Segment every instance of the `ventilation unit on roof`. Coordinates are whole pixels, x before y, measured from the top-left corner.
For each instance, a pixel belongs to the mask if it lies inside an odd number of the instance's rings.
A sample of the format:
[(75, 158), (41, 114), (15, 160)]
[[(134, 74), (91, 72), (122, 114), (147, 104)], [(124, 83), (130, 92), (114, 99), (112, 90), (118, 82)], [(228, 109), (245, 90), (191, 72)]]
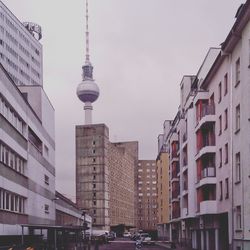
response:
[(40, 25), (30, 22), (24, 22), (23, 24), (28, 31), (38, 40), (40, 40), (42, 37), (42, 29)]

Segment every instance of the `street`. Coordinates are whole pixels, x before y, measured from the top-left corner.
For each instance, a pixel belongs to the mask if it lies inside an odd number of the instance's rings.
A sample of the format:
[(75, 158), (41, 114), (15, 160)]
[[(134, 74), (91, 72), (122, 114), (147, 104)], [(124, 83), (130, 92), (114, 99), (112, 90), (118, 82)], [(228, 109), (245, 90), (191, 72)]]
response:
[[(135, 250), (135, 241), (131, 241), (123, 238), (119, 238), (114, 241), (109, 242), (111, 243), (105, 244), (99, 247), (99, 250)], [(150, 245), (148, 246), (144, 245), (146, 246), (142, 246), (141, 250), (157, 250), (166, 249), (166, 248), (155, 245)]]

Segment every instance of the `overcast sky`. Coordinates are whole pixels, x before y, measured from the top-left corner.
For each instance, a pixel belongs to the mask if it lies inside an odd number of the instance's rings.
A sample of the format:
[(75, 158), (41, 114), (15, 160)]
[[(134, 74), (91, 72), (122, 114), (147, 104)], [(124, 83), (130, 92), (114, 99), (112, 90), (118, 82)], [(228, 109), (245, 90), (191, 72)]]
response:
[[(93, 118), (93, 123), (105, 123), (109, 128), (111, 142), (122, 141), (139, 140), (139, 159), (155, 159), (157, 155), (157, 135), (161, 133), (164, 120), (173, 119), (177, 111), (179, 103), (179, 85), (183, 75), (196, 74), (207, 52), (210, 47), (218, 47), (225, 39), (235, 21), (234, 17), (239, 5), (246, 0), (89, 0), (90, 59), (94, 67), (94, 77), (100, 89), (100, 98), (94, 103)], [(85, 42), (84, 32), (85, 22), (85, 0), (2, 0), (13, 13), (22, 21), (31, 21), (40, 24), (43, 30), (43, 37), (41, 41), (43, 45), (44, 65), (44, 88), (55, 108), (56, 122), (56, 189), (73, 200), (75, 197), (75, 125), (80, 125), (84, 123), (84, 116), (83, 105), (76, 96), (76, 88), (81, 80), (81, 67), (84, 62)]]

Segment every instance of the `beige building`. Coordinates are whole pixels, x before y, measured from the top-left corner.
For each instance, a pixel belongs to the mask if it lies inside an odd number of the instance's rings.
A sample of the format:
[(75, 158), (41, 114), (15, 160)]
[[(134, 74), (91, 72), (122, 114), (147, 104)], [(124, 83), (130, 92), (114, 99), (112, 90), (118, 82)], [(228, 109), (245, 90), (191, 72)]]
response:
[(137, 227), (139, 230), (152, 231), (156, 231), (157, 227), (157, 186), (156, 169), (156, 165), (155, 160), (138, 160), (137, 177), (137, 191), (138, 189), (137, 198), (138, 202), (137, 209)]
[(89, 211), (89, 213), (93, 218), (93, 228), (98, 229), (104, 229), (108, 230), (112, 227), (123, 224), (128, 227), (134, 226), (135, 208), (135, 201), (134, 197), (135, 187), (134, 183), (135, 167), (137, 163), (138, 155), (138, 142), (127, 142), (111, 143), (109, 140), (109, 132), (108, 127), (104, 124), (93, 124), (89, 125), (76, 126), (76, 187), (77, 203), (78, 207)]
[(158, 216), (157, 225), (158, 237), (162, 239), (169, 239), (169, 224), (168, 226), (169, 220), (170, 212), (169, 203), (169, 184), (168, 186), (169, 180), (169, 156), (162, 144), (162, 147), (160, 152), (159, 152), (156, 163), (157, 179), (157, 218)]

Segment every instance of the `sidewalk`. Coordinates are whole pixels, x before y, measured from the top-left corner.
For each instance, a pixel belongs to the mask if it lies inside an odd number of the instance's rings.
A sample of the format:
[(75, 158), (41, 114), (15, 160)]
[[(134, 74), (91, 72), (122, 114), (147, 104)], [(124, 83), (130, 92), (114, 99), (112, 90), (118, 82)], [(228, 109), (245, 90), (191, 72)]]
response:
[(190, 248), (186, 247), (182, 247), (177, 245), (176, 248), (171, 248), (169, 245), (169, 244), (162, 242), (156, 242), (155, 244), (159, 246), (164, 247), (167, 249), (183, 250), (192, 250)]

